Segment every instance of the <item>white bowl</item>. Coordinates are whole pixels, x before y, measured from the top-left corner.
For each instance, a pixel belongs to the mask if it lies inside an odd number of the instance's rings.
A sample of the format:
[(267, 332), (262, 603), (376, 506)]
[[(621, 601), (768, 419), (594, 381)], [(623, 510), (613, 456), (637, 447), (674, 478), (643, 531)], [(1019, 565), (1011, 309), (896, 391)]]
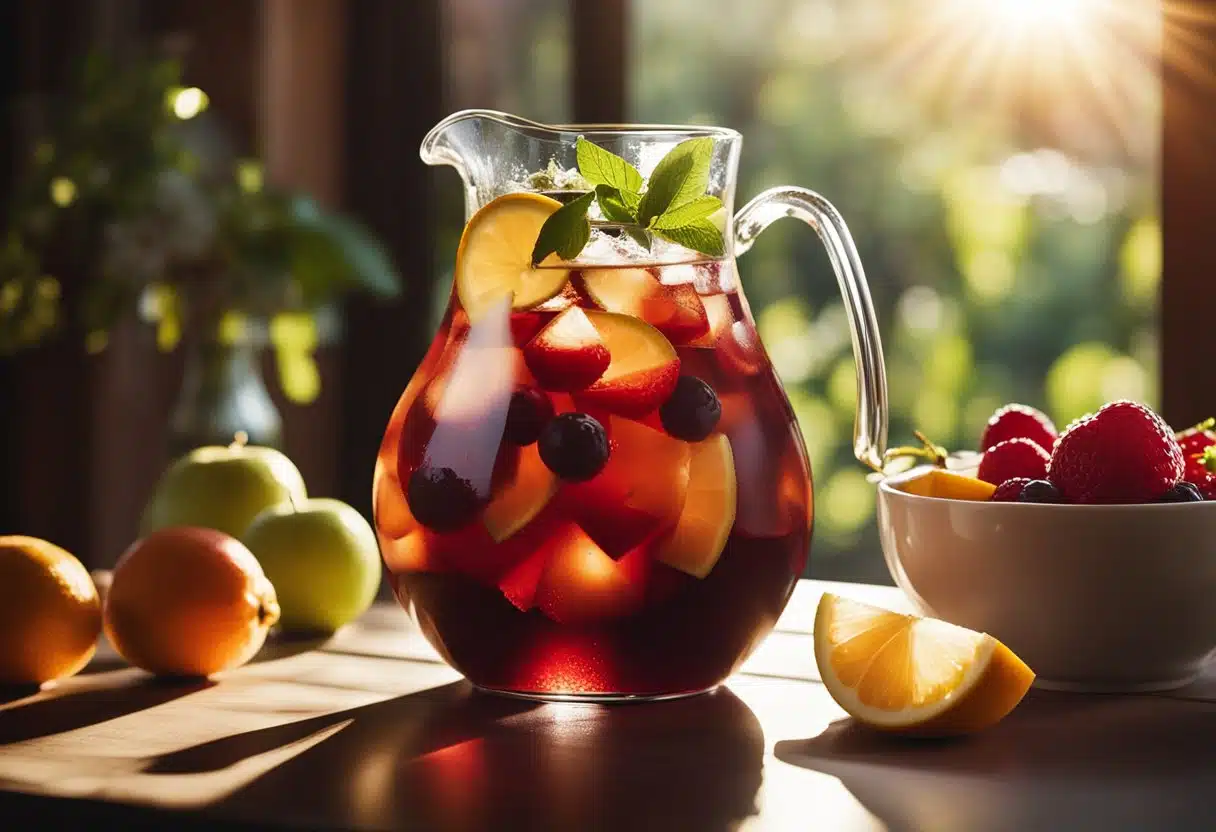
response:
[(1037, 673), (1036, 685), (1047, 688), (1101, 692), (1169, 690), (1194, 680), (1216, 645), (1216, 502), (1093, 506), (979, 502), (923, 497), (898, 490), (899, 477), (879, 483), (878, 516), (882, 547), (890, 574), (923, 614), (994, 635), (1016, 653)]

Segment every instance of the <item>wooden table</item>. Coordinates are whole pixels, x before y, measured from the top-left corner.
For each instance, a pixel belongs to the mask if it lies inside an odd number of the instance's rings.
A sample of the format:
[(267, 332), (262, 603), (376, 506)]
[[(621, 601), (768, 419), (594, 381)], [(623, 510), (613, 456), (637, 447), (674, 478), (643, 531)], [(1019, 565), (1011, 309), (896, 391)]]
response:
[(873, 830), (1216, 830), (1216, 672), (1172, 696), (1092, 697), (1034, 692), (1004, 724), (965, 741), (910, 743), (874, 736), (850, 724), (816, 679), (809, 632), (815, 603), (825, 588), (897, 607), (905, 602), (895, 589), (807, 582), (800, 585), (776, 632), (724, 690), (681, 701), (634, 706), (542, 705), (478, 694), (438, 660), (398, 607), (380, 606), (325, 645), (270, 644), (258, 661), (213, 683), (159, 683), (103, 654), (87, 672), (44, 692), (0, 703), (0, 830), (91, 828), (287, 827), (431, 830)]

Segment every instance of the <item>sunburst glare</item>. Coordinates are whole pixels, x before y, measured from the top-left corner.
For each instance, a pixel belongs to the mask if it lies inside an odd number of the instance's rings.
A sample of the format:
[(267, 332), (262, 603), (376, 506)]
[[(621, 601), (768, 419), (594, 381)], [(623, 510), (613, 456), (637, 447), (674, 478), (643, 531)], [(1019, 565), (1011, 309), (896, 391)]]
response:
[[(1159, 109), (1162, 61), (1208, 83), (1214, 80), (1202, 40), (1185, 34), (1216, 21), (1216, 14), (1193, 1), (1175, 2), (1156, 0), (933, 0), (887, 46), (883, 69), (928, 107), (946, 112), (961, 108), (1010, 121), (1039, 141), (1056, 143), (1088, 156), (1111, 160), (1135, 158), (1143, 161), (1156, 151), (1156, 130), (1145, 130), (1144, 115)], [(1170, 50), (1162, 56), (1163, 30)]]

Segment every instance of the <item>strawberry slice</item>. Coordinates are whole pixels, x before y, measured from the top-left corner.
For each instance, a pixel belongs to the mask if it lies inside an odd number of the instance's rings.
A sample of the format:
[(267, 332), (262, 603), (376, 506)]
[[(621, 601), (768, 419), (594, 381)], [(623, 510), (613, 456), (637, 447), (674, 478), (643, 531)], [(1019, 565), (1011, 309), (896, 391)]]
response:
[(567, 392), (581, 390), (599, 379), (610, 365), (610, 353), (600, 334), (580, 307), (571, 306), (560, 313), (537, 333), (522, 349), (528, 368), (541, 386), (550, 391)]
[(640, 268), (583, 270), (573, 283), (582, 287), (597, 304), (607, 311), (640, 318), (655, 327), (675, 344), (687, 343), (703, 336), (710, 331), (709, 317), (693, 283), (687, 282), (665, 285), (652, 269)]
[(671, 344), (661, 332), (640, 319), (627, 315), (589, 310), (586, 315), (599, 333), (611, 355), (611, 362), (598, 380), (575, 395), (576, 404), (586, 409), (602, 409), (614, 414), (640, 419), (655, 410), (671, 395), (679, 378), (680, 360)]
[(585, 482), (563, 484), (557, 501), (568, 515), (575, 517), (600, 548), (612, 555), (622, 555), (675, 525), (680, 516), (688, 488), (691, 452), (688, 444), (637, 422), (619, 417), (598, 415), (608, 432), (611, 450), (608, 462), (598, 475)]

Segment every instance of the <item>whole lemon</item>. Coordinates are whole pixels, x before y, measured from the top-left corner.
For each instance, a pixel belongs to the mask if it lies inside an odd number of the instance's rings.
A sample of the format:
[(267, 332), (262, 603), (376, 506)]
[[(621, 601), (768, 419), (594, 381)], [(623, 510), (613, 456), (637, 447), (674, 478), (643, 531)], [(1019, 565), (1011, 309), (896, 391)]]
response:
[(257, 653), (280, 612), (274, 588), (247, 547), (234, 538), (217, 530), (192, 527), (170, 527), (150, 534), (127, 549), (116, 563), (104, 604), (104, 630), (117, 652), (132, 664), (159, 675), (184, 676), (206, 676), (244, 664)]
[(85, 567), (70, 553), (47, 541), (27, 536), (0, 536), (0, 684), (38, 684), (72, 675), (84, 667), (93, 656), (101, 626), (101, 612), (98, 594)]

